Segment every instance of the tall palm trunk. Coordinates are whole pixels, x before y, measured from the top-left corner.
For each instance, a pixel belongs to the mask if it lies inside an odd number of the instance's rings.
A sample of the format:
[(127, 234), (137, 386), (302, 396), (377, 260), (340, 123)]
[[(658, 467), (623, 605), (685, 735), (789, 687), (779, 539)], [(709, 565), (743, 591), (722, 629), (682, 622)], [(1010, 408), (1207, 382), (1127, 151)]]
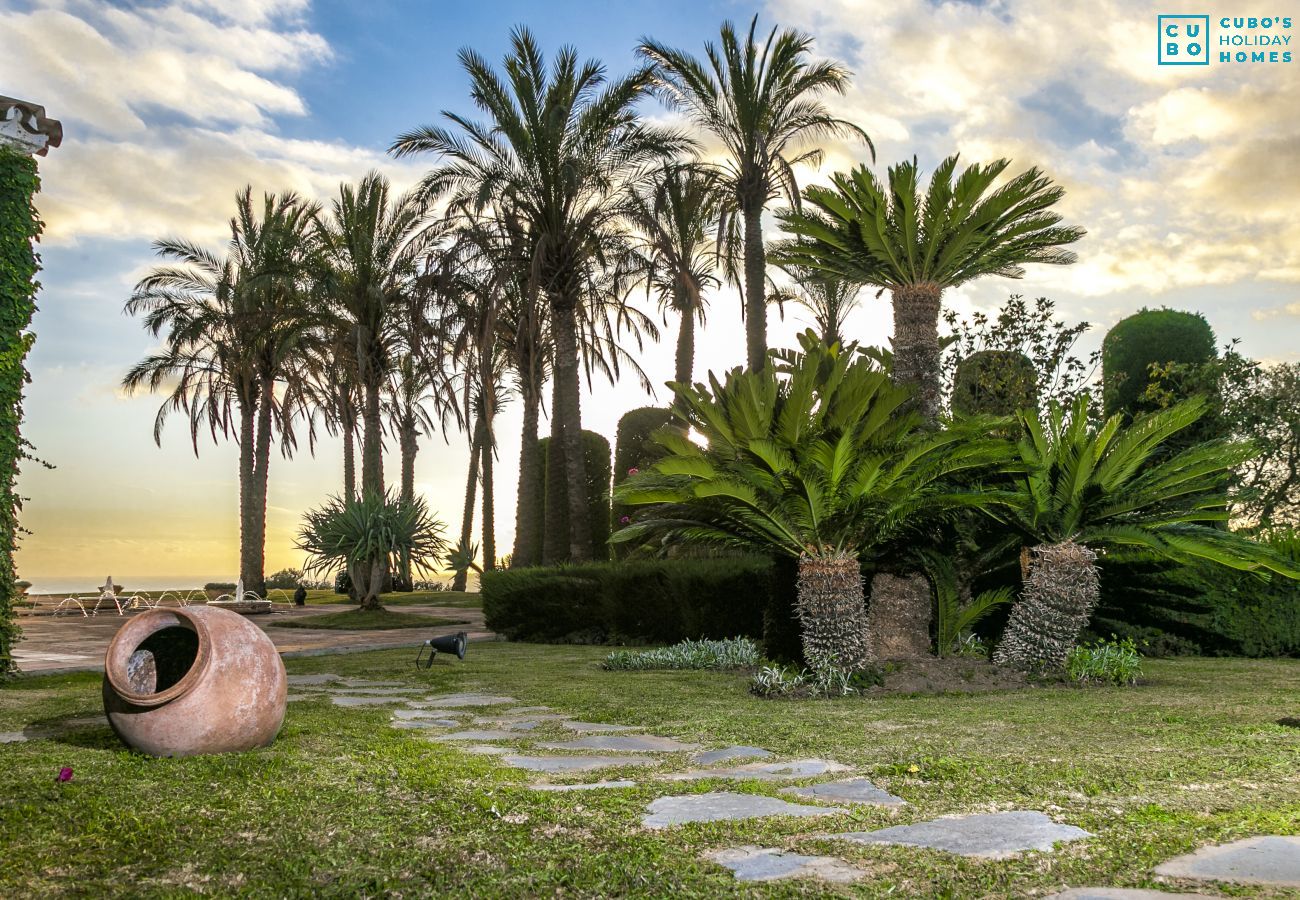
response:
[(917, 572), (900, 575), (878, 571), (873, 577), (867, 618), (868, 638), (868, 651), (872, 659), (881, 660), (927, 657), (931, 650), (930, 625), (932, 617), (932, 598), (930, 584), (924, 574)]
[(694, 303), (690, 302), (683, 287), (677, 286), (675, 290), (676, 295), (675, 304), (681, 315), (675, 358), (675, 382), (691, 385), (693, 376), (693, 360), (694, 356), (696, 311)]
[(554, 374), (556, 387), (553, 413), (551, 454), (560, 453), (564, 462), (564, 480), (567, 496), (569, 561), (586, 563), (592, 556), (590, 509), (587, 500), (585, 465), (582, 442), (580, 400), (580, 384), (574, 301), (566, 298), (565, 302), (551, 304), (555, 346)]
[(482, 498), (482, 538), (483, 568), (486, 572), (496, 568), (494, 497), (494, 443), (489, 433), (481, 450), (481, 462), (483, 493)]
[(852, 672), (864, 669), (868, 665), (866, 609), (860, 566), (856, 556), (842, 553), (826, 557), (801, 557), (799, 561), (797, 588), (797, 612), (802, 628), (802, 641), (805, 659), (815, 669), (828, 666)]
[(364, 394), (362, 460), (362, 493), (380, 496), (384, 493), (382, 456), (381, 411), (382, 374), (376, 364), (375, 336), (363, 325), (358, 331), (358, 344), (359, 376)]
[(1070, 540), (1060, 543), (1033, 547), (1030, 570), (1021, 599), (1013, 606), (1002, 638), (993, 655), (994, 663), (1022, 669), (1042, 671), (1063, 668), (1070, 651), (1075, 645), (1099, 600), (1099, 575), (1095, 552)]
[[(414, 500), (414, 475), (415, 461), (418, 450), (418, 433), (414, 415), (408, 411), (403, 414), (399, 429), (399, 438), (401, 461), (401, 490), (400, 499), (403, 504), (410, 505)], [(403, 552), (399, 564), (400, 569), (395, 589), (401, 591), (411, 591), (413, 587), (412, 562), (408, 553)]]
[(539, 500), (542, 495), (542, 474), (538, 457), (538, 426), (540, 406), (540, 387), (528, 385), (521, 390), (524, 403), (516, 513), (516, 530), (511, 562), (512, 567), (534, 566), (541, 562), (539, 518), (541, 514)]
[(915, 407), (931, 425), (937, 421), (940, 410), (940, 352), (938, 332), (942, 288), (933, 282), (899, 286), (892, 289), (894, 328), (893, 347), (894, 357), (892, 378), (899, 386), (911, 386), (915, 391)]
[(767, 364), (767, 330), (765, 268), (766, 264), (761, 222), (764, 201), (760, 198), (756, 200), (747, 199), (743, 205), (744, 231), (744, 302), (746, 328), (747, 365), (751, 371), (761, 371)]
[(343, 435), (344, 494), (345, 499), (354, 499), (356, 495), (355, 450), (355, 426), (345, 421), (342, 427)]
[(258, 405), (255, 389), (246, 389), (241, 392), (238, 403), (240, 416), (239, 435), (240, 460), (239, 467), (240, 551), (240, 578), (248, 589), (257, 576), (258, 566), (256, 499), (256, 425)]
[[(460, 536), (460, 546), (469, 547), (472, 537), (472, 529), (479, 472), (480, 458), (483, 448), (484, 431), (481, 419), (476, 419), (471, 445), (471, 452)], [(461, 569), (454, 574), (452, 591), (465, 591), (467, 586), (468, 569)]]

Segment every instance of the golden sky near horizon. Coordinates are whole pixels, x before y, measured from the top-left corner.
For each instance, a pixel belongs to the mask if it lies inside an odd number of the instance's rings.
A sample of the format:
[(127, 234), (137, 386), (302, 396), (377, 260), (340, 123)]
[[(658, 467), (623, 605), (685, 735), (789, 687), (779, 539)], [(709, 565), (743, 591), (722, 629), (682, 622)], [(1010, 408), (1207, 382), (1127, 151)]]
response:
[[(411, 83), (398, 53), (376, 53), (363, 34), (305, 0), (174, 0), (124, 9), (85, 0), (0, 4), (0, 24), (15, 52), (1, 67), (0, 92), (40, 103), (66, 126), (65, 144), (42, 160), (45, 265), (25, 431), (54, 470), (26, 465), (20, 483), (29, 535), (18, 552), (20, 575), (31, 579), (110, 572), (215, 577), (235, 572), (237, 561), (236, 450), (201, 441), (197, 460), (179, 419), (165, 426), (161, 449), (151, 440), (156, 397), (124, 397), (116, 387), (127, 367), (152, 349), (152, 341), (120, 312), (133, 284), (152, 262), (148, 241), (174, 234), (218, 246), (234, 193), (245, 183), (327, 199), (342, 181), (379, 167), (402, 186), (413, 184), (429, 160), (392, 161), (383, 151), (398, 131), (432, 119), (440, 106), (469, 110), (463, 78)], [(854, 72), (853, 88), (832, 106), (872, 134), (882, 165), (917, 154), (927, 168), (953, 151), (972, 161), (1011, 156), (1017, 169), (1036, 164), (1068, 188), (1062, 211), (1089, 231), (1073, 268), (1031, 271), (1024, 281), (984, 280), (950, 293), (945, 303), (961, 312), (995, 309), (1010, 293), (1053, 297), (1064, 319), (1092, 321), (1091, 347), (1110, 323), (1145, 305), (1204, 311), (1222, 342), (1237, 336), (1245, 353), (1271, 360), (1300, 359), (1300, 62), (1156, 66), (1156, 16), (1172, 9), (1156, 3), (928, 2), (924, 0), (771, 0), (762, 7), (763, 22), (798, 26), (816, 35), (818, 52), (844, 60)], [(564, 15), (582, 18), (581, 54), (623, 61), (640, 34), (671, 31), (673, 41), (698, 50), (724, 17), (747, 18), (746, 8), (724, 2), (693, 4), (694, 15), (677, 21), (648, 8), (602, 19), (595, 4), (569, 3), (549, 21), (534, 22), (548, 51), (566, 39)], [(271, 463), (267, 571), (301, 563), (291, 541), (303, 510), (318, 503), (341, 482), (340, 447), (326, 438), (314, 454)], [(419, 489), (456, 529), (468, 456), (463, 436), (427, 439), (416, 464)], [(735, 290), (713, 295), (708, 326), (697, 339), (697, 373), (739, 364), (744, 354)], [(503, 554), (512, 544), (519, 416), (508, 407), (501, 423), (496, 539)], [(596, 383), (584, 398), (584, 424), (611, 438), (621, 413), (652, 401), (627, 377), (615, 387)], [(497, 37), (483, 51), (496, 60), (510, 21), (456, 21), (428, 31), (429, 55), (454, 70), (454, 51), (484, 28)], [(887, 304), (868, 293), (851, 322), (850, 334), (866, 343), (882, 343), (891, 331)], [(674, 322), (641, 359), (655, 385), (671, 376)], [(818, 177), (868, 159), (861, 145), (832, 145)], [(791, 310), (771, 324), (773, 346), (788, 344), (807, 319)], [(1195, 9), (1218, 18), (1260, 12), (1217, 1)], [(1294, 26), (1267, 32), (1290, 37), (1300, 28), (1300, 4), (1290, 3)], [(491, 18), (491, 2), (459, 15)], [(429, 16), (418, 3), (402, 15)]]

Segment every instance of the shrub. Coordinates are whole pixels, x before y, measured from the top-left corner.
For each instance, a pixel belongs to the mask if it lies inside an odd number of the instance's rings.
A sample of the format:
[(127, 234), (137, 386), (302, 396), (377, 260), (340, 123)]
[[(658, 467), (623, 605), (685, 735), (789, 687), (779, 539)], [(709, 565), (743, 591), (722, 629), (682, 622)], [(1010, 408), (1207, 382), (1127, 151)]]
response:
[[(592, 557), (599, 560), (609, 559), (608, 543), (610, 532), (610, 447), (608, 441), (597, 433), (584, 430), (582, 436), (592, 542)], [(568, 538), (567, 486), (563, 480), (556, 481), (550, 477), (549, 457), (550, 437), (539, 439), (538, 463), (541, 468), (543, 496), (536, 525), (539, 530), (536, 546), (543, 547), (543, 558), (547, 563), (566, 559), (569, 553)], [(558, 527), (548, 529), (548, 516), (551, 509), (559, 509)]]
[(1168, 309), (1144, 309), (1114, 325), (1103, 339), (1103, 403), (1106, 416), (1123, 413), (1129, 416), (1146, 410), (1141, 401), (1151, 382), (1153, 366), (1162, 367), (1169, 364), (1198, 365), (1210, 362), (1216, 357), (1216, 339), (1211, 327), (1201, 314)]
[(606, 670), (689, 669), (737, 669), (757, 667), (760, 658), (759, 646), (747, 637), (721, 640), (685, 640), (671, 646), (641, 652), (625, 650), (615, 651), (608, 656), (602, 665)]
[(857, 693), (869, 686), (882, 683), (881, 672), (871, 668), (851, 672), (831, 660), (821, 660), (819, 664), (803, 670), (782, 666), (766, 666), (759, 670), (751, 680), (750, 693), (767, 698), (824, 698), (845, 696)]
[(771, 587), (771, 562), (763, 557), (651, 560), (489, 571), (481, 577), (481, 591), (487, 627), (513, 640), (540, 642), (620, 642), (671, 643), (685, 639), (722, 639), (738, 635), (757, 639), (762, 633), (762, 617)]
[[(655, 407), (642, 407), (628, 412), (620, 419), (617, 427), (614, 453), (613, 482), (615, 486), (622, 483), (633, 470), (645, 469), (664, 456), (665, 450), (651, 439), (652, 435), (674, 419), (671, 410)], [(625, 524), (620, 520), (631, 516), (632, 508), (616, 502), (612, 506), (610, 519), (612, 532), (616, 532)], [(616, 553), (626, 551), (619, 547)]]
[(302, 571), (294, 568), (285, 568), (266, 578), (266, 589), (274, 589), (291, 590), (295, 588), (301, 583), (304, 576)]
[(982, 414), (1008, 416), (1022, 409), (1031, 409), (1037, 406), (1037, 372), (1032, 361), (1023, 353), (1007, 350), (983, 350), (966, 357), (956, 366), (951, 403), (954, 412), (966, 415)]
[(1134, 685), (1141, 676), (1141, 655), (1132, 639), (1117, 639), (1112, 635), (1111, 641), (1100, 641), (1075, 647), (1067, 657), (1065, 671), (1071, 679), (1082, 683), (1105, 682), (1120, 686)]
[(204, 590), (213, 590), (232, 591), (236, 589), (238, 583), (232, 582), (209, 582), (204, 585)]

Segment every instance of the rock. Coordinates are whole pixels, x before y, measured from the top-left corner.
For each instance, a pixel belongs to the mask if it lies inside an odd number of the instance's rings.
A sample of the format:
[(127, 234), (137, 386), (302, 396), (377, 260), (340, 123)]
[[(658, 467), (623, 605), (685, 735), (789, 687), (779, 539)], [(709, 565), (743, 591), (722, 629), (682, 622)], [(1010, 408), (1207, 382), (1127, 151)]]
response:
[(1057, 842), (1076, 840), (1092, 836), (1087, 832), (1073, 826), (1057, 824), (1043, 813), (1034, 811), (1013, 811), (940, 818), (913, 825), (895, 826), (875, 831), (840, 834), (833, 837), (860, 843), (898, 844), (930, 848), (970, 857), (1001, 859), (1026, 850), (1051, 851)]
[(1300, 887), (1300, 836), (1256, 836), (1221, 845), (1203, 847), (1192, 853), (1178, 857), (1155, 868), (1156, 874), (1172, 877), (1263, 885), (1278, 887)]
[(802, 816), (819, 816), (847, 812), (843, 809), (795, 804), (769, 796), (728, 792), (708, 793), (658, 798), (649, 804), (641, 823), (648, 828), (661, 828), (685, 823), (727, 821), (779, 815)]
[(417, 719), (397, 719), (392, 722), (392, 727), (403, 729), (435, 729), (460, 727), (461, 722), (451, 719), (429, 718), (421, 718)]
[(386, 705), (402, 701), (402, 697), (393, 697), (366, 695), (335, 695), (330, 697), (332, 703), (337, 706), (348, 707), (362, 707)]
[(518, 702), (514, 698), (503, 696), (496, 696), (470, 692), (430, 697), (425, 701), (430, 705), (447, 708), (471, 707), (504, 705)]
[(412, 720), (434, 718), (438, 718), (447, 719), (451, 717), (463, 715), (464, 713), (454, 711), (446, 712), (440, 710), (420, 709), (400, 709), (392, 711), (395, 718), (405, 720)]
[(512, 755), (502, 758), (506, 764), (531, 771), (554, 773), (573, 772), (620, 766), (648, 766), (657, 765), (658, 761), (648, 757), (640, 756), (535, 756)]
[(652, 735), (617, 735), (613, 736), (590, 736), (575, 740), (563, 742), (545, 743), (540, 745), (546, 749), (565, 750), (596, 750), (622, 752), (673, 752), (697, 749), (700, 745)]
[(741, 780), (776, 781), (784, 781), (818, 776), (830, 773), (848, 771), (850, 767), (831, 761), (812, 758), (785, 762), (765, 763), (755, 763), (725, 768), (692, 770), (667, 776), (668, 780), (688, 781), (713, 778)]
[(864, 876), (863, 872), (840, 860), (823, 856), (808, 856), (773, 848), (761, 848), (754, 846), (744, 846), (707, 853), (707, 858), (731, 870), (739, 882), (763, 882), (791, 878), (807, 877), (834, 883), (850, 883), (859, 880)]
[(516, 739), (518, 735), (509, 731), (489, 729), (471, 729), (436, 736), (434, 740), (451, 742), (458, 741), (491, 741)]
[(344, 679), (338, 679), (341, 685), (350, 688), (375, 687), (410, 687), (408, 683), (397, 681), (377, 680), (373, 680), (353, 678), (346, 678)]
[(629, 780), (613, 780), (588, 783), (566, 784), (534, 784), (530, 786), (533, 790), (548, 792), (562, 792), (635, 787), (636, 782)]
[(1182, 893), (1173, 893), (1154, 890), (1098, 887), (1100, 888), (1073, 888), (1050, 896), (1045, 900), (1166, 900), (1180, 897), (1205, 898), (1209, 895)]
[(411, 687), (352, 687), (348, 688), (331, 688), (330, 693), (336, 696), (398, 696), (423, 693), (423, 689)]
[(789, 787), (781, 789), (780, 793), (811, 799), (839, 802), (847, 802), (887, 806), (899, 806), (906, 805), (906, 801), (877, 787), (866, 778), (856, 778), (801, 787)]
[(755, 747), (745, 746), (731, 746), (720, 750), (705, 751), (694, 754), (691, 758), (692, 762), (703, 765), (709, 765), (738, 759), (767, 758), (773, 755), (770, 751)]
[(633, 726), (573, 721), (564, 721), (561, 726), (576, 732), (585, 734), (607, 732), (617, 732), (642, 730)]
[(291, 686), (318, 686), (340, 681), (340, 676), (327, 673), (318, 673), (316, 674), (309, 674), (287, 675), (287, 683)]
[(0, 744), (7, 743), (13, 743), (26, 742), (29, 738), (22, 732), (0, 732)]

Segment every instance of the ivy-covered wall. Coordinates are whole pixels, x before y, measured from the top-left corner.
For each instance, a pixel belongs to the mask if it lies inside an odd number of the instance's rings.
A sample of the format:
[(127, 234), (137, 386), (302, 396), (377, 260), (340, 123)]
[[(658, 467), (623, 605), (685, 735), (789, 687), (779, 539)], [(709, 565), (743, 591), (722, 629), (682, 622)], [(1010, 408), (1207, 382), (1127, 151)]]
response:
[(22, 394), (28, 378), (24, 363), (34, 336), (28, 331), (34, 311), (39, 263), (34, 247), (42, 226), (31, 200), (40, 187), (35, 160), (26, 154), (0, 146), (0, 680), (16, 672), (12, 652), (19, 633), (14, 617), (15, 573), (13, 558), (18, 532), (19, 499), (15, 491), (16, 474), (25, 447), (21, 436)]

